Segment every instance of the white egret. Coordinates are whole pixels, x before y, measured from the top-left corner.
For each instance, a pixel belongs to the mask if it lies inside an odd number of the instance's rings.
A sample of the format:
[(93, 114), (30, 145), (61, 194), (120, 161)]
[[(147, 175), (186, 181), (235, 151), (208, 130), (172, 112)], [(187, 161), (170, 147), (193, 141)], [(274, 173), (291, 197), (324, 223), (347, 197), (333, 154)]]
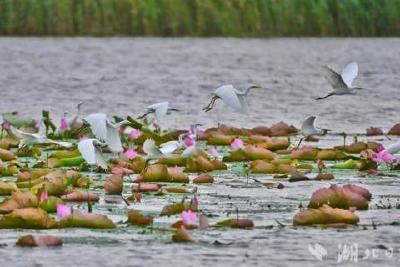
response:
[(194, 141), (194, 144), (190, 146), (187, 146), (183, 151), (181, 154), (181, 157), (184, 158), (188, 158), (192, 156), (197, 150), (197, 143), (198, 142)]
[(72, 147), (72, 143), (66, 142), (57, 141), (47, 138), (46, 135), (42, 132), (44, 131), (42, 127), (40, 128), (38, 133), (31, 133), (25, 132), (16, 128), (11, 125), (7, 125), (4, 129), (5, 129), (8, 135), (12, 138), (20, 141), (19, 146), (19, 148), (36, 144), (45, 144), (47, 143), (56, 144), (60, 146), (68, 148)]
[(215, 90), (212, 94), (212, 98), (210, 102), (207, 106), (202, 109), (207, 112), (211, 110), (214, 106), (217, 99), (221, 99), (224, 103), (236, 111), (243, 113), (247, 113), (248, 109), (248, 105), (246, 99), (247, 96), (251, 89), (262, 88), (257, 85), (251, 85), (245, 86), (245, 90), (240, 90), (234, 87), (234, 86), (230, 84), (221, 86)]
[(299, 141), (297, 147), (299, 147), (302, 141), (305, 139), (315, 136), (323, 136), (327, 134), (329, 130), (327, 129), (320, 129), (315, 126), (315, 124), (316, 116), (308, 116), (303, 122), (301, 126), (301, 133), (303, 136)]
[(396, 154), (400, 152), (400, 141), (397, 142), (393, 144), (388, 145), (385, 150), (390, 153), (392, 154)]
[(138, 117), (138, 119), (142, 119), (149, 115), (150, 114), (154, 114), (157, 123), (162, 123), (165, 117), (171, 113), (171, 111), (181, 111), (178, 109), (169, 107), (169, 102), (165, 101), (167, 102), (162, 102), (154, 104), (151, 105), (147, 107), (147, 109), (146, 113)]
[(327, 66), (323, 67), (326, 71), (326, 78), (334, 90), (324, 97), (319, 97), (315, 99), (318, 100), (324, 99), (334, 95), (345, 95), (349, 94), (352, 95), (356, 94), (356, 89), (365, 89), (360, 87), (354, 87), (352, 84), (354, 80), (358, 74), (358, 65), (356, 62), (352, 62), (343, 69), (341, 75)]
[(93, 165), (99, 166), (103, 169), (108, 169), (107, 164), (101, 150), (101, 146), (104, 144), (99, 141), (100, 140), (94, 139), (84, 139), (78, 143), (78, 149), (84, 159), (88, 164)]
[(158, 159), (171, 155), (174, 151), (180, 147), (180, 143), (177, 141), (171, 141), (161, 144), (158, 148), (156, 145), (154, 140), (152, 139), (146, 139), (146, 140), (143, 144), (143, 150), (146, 155), (147, 155), (147, 159)]
[(81, 127), (83, 123), (81, 117), (81, 107), (83, 103), (84, 102), (79, 102), (77, 105), (77, 112), (75, 116), (69, 121), (69, 125), (72, 130), (77, 130)]
[(98, 140), (105, 142), (112, 152), (118, 153), (123, 151), (119, 130), (122, 125), (128, 123), (127, 121), (122, 121), (118, 123), (113, 123), (109, 120), (107, 118), (106, 114), (102, 113), (96, 113), (88, 115), (84, 118), (84, 122), (88, 123), (92, 132)]
[[(143, 144), (143, 150), (146, 154), (147, 155), (147, 159), (151, 160), (154, 159), (158, 159), (172, 155), (175, 151), (185, 146), (181, 140), (179, 141), (175, 141), (175, 140), (164, 143), (157, 147), (154, 140), (150, 139), (147, 139)], [(194, 143), (194, 145), (186, 147), (181, 154), (181, 157), (186, 158), (190, 157), (197, 149), (196, 145)]]

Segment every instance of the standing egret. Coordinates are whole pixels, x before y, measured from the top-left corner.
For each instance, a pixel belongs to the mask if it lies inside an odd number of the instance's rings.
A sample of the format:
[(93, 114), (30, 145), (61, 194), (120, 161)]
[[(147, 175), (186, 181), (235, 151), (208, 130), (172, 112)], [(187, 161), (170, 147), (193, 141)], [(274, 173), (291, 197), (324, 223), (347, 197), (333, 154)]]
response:
[(305, 139), (309, 138), (313, 136), (323, 136), (327, 134), (329, 130), (327, 129), (320, 129), (315, 127), (315, 124), (316, 116), (308, 116), (303, 122), (301, 126), (301, 133), (303, 136), (300, 140), (297, 146), (298, 148), (300, 145), (304, 138)]
[(193, 144), (186, 147), (181, 154), (181, 157), (184, 158), (188, 158), (192, 156), (197, 150), (197, 143), (194, 139), (194, 143)]
[(100, 140), (94, 139), (84, 139), (78, 143), (78, 149), (84, 159), (88, 164), (93, 165), (99, 166), (103, 169), (107, 169), (108, 167), (105, 159), (101, 151), (101, 146), (104, 144), (99, 141)]
[(36, 144), (45, 144), (47, 143), (56, 144), (60, 146), (68, 148), (72, 147), (72, 144), (68, 142), (63, 142), (57, 141), (47, 138), (45, 134), (43, 132), (42, 134), (43, 128), (40, 128), (38, 133), (29, 133), (18, 129), (7, 123), (5, 128), (4, 126), (4, 128), (9, 136), (14, 139), (20, 141), (19, 146), (19, 148)]
[(4, 138), (3, 137), (3, 133), (5, 128), (3, 116), (4, 115), (0, 114), (0, 118), (1, 132), (0, 139)]
[(246, 86), (244, 90), (240, 90), (234, 87), (234, 86), (230, 84), (228, 85), (224, 85), (216, 89), (212, 94), (212, 98), (209, 104), (202, 109), (206, 112), (210, 111), (214, 107), (216, 99), (221, 99), (224, 103), (236, 111), (243, 113), (247, 113), (248, 109), (248, 105), (246, 99), (250, 89), (262, 88), (260, 86), (251, 84), (253, 85)]
[(181, 111), (178, 109), (169, 107), (169, 102), (165, 101), (167, 102), (162, 102), (154, 104), (151, 105), (147, 107), (147, 109), (146, 113), (138, 117), (138, 119), (142, 119), (146, 117), (150, 114), (154, 114), (157, 123), (161, 123), (164, 119), (165, 117), (171, 113), (171, 111)]
[(349, 94), (352, 95), (356, 94), (355, 89), (365, 89), (360, 87), (355, 87), (351, 84), (358, 74), (358, 65), (356, 62), (352, 62), (343, 69), (341, 75), (327, 66), (324, 67), (326, 71), (326, 78), (334, 90), (327, 95), (323, 97), (319, 97), (314, 100), (319, 100), (327, 98), (334, 95), (345, 95)]
[(75, 116), (69, 121), (69, 125), (71, 130), (77, 130), (81, 128), (83, 123), (81, 117), (81, 107), (83, 103), (84, 102), (79, 102), (77, 105), (77, 112)]
[(102, 141), (106, 142), (111, 151), (117, 153), (123, 151), (119, 130), (122, 125), (128, 123), (127, 121), (122, 121), (118, 123), (113, 123), (107, 119), (106, 114), (102, 113), (95, 113), (87, 116), (82, 120), (89, 124), (92, 132), (96, 138)]

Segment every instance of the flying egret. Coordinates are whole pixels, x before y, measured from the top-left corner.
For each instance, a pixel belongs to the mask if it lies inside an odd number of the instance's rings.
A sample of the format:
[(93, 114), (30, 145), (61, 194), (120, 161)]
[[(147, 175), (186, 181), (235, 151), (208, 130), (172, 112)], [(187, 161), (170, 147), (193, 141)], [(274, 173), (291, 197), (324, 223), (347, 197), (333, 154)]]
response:
[(85, 140), (81, 140), (78, 144), (78, 149), (84, 159), (88, 164), (93, 165), (99, 166), (103, 169), (107, 169), (108, 167), (105, 159), (101, 151), (101, 146), (104, 144), (99, 141), (100, 140), (94, 139), (83, 139)]
[(315, 124), (316, 116), (308, 116), (303, 122), (301, 126), (301, 133), (303, 136), (300, 140), (297, 146), (298, 147), (300, 146), (301, 142), (305, 139), (309, 138), (313, 136), (323, 136), (327, 134), (329, 130), (327, 129), (320, 129), (316, 127), (315, 128)]
[(352, 95), (356, 94), (355, 89), (365, 89), (360, 87), (354, 87), (352, 84), (354, 80), (358, 74), (358, 65), (356, 62), (352, 62), (343, 69), (341, 75), (327, 66), (324, 67), (326, 71), (326, 78), (334, 90), (327, 95), (323, 97), (319, 97), (314, 100), (319, 100), (327, 98), (334, 95), (345, 95), (349, 94)]
[(146, 140), (143, 144), (143, 150), (147, 156), (148, 159), (159, 159), (166, 156), (170, 155), (181, 146), (179, 142), (177, 141), (171, 141), (161, 144), (158, 148), (156, 145), (154, 140), (152, 139), (146, 139)]
[(216, 99), (221, 99), (224, 103), (236, 111), (243, 113), (247, 113), (248, 109), (248, 105), (246, 99), (247, 96), (251, 89), (261, 88), (260, 86), (252, 84), (253, 85), (246, 86), (244, 90), (240, 90), (232, 85), (230, 84), (221, 86), (215, 90), (212, 94), (212, 98), (209, 104), (202, 109), (206, 112), (210, 111), (214, 107)]
[(95, 113), (87, 116), (82, 120), (88, 124), (89, 124), (90, 128), (92, 132), (98, 140), (106, 142), (107, 146), (109, 147), (112, 152), (122, 152), (123, 150), (119, 130), (122, 125), (128, 123), (127, 121), (122, 121), (118, 123), (113, 123), (109, 120), (107, 118), (106, 114), (102, 113)]
[(31, 133), (25, 132), (16, 128), (11, 125), (8, 124), (4, 129), (5, 129), (8, 135), (12, 138), (20, 141), (19, 146), (19, 148), (36, 144), (45, 144), (47, 143), (56, 144), (60, 146), (68, 148), (72, 147), (72, 144), (68, 142), (63, 142), (57, 141), (47, 138), (45, 134), (42, 132), (44, 131), (42, 127), (40, 128), (38, 133)]
[(400, 141), (399, 140), (398, 142), (388, 145), (385, 150), (390, 153), (393, 154), (398, 154), (400, 151)]
[(146, 117), (150, 114), (154, 114), (157, 123), (161, 123), (164, 119), (165, 117), (171, 113), (171, 111), (181, 111), (178, 109), (169, 107), (169, 102), (165, 101), (167, 102), (162, 102), (154, 104), (151, 105), (147, 107), (147, 109), (146, 113), (138, 117), (137, 119), (142, 119)]

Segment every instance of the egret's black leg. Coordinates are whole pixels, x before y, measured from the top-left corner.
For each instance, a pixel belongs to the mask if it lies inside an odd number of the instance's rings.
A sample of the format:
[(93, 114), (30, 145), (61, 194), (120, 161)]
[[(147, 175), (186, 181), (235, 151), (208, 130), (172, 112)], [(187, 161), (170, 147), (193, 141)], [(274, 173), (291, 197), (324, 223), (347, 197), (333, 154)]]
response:
[(304, 138), (301, 138), (299, 141), (299, 142), (296, 147), (296, 148), (300, 148), (299, 147), (302, 142)]
[(216, 96), (214, 96), (210, 102), (209, 105), (202, 109), (206, 112), (210, 111), (214, 106), (215, 105), (215, 101), (219, 98)]
[(329, 94), (323, 97), (320, 97), (314, 99), (316, 100), (321, 100), (329, 97), (335, 94), (331, 93), (329, 93)]
[(138, 119), (142, 119), (146, 117), (148, 115), (152, 113), (152, 111), (149, 111), (147, 112), (142, 115), (136, 118)]

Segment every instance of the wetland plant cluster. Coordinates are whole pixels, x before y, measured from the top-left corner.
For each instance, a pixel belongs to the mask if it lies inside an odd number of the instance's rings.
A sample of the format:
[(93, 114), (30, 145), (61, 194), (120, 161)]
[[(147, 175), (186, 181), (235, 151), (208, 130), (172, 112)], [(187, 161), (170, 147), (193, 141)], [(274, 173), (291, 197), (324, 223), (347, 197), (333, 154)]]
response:
[[(58, 141), (29, 144), (7, 133), (10, 126), (15, 127), (27, 133), (39, 131), (37, 120), (22, 117), (16, 113), (4, 114), (0, 139), (0, 194), (2, 198), (0, 205), (0, 229), (53, 229), (73, 227), (95, 229), (107, 229), (133, 227), (171, 233), (171, 240), (177, 242), (196, 242), (190, 231), (206, 231), (211, 228), (232, 228), (251, 229), (256, 226), (250, 218), (242, 218), (238, 213), (226, 217), (216, 216), (207, 212), (202, 204), (202, 195), (197, 186), (213, 187), (213, 183), (218, 183), (218, 172), (232, 173), (232, 167), (243, 166), (243, 173), (240, 177), (247, 183), (251, 182), (266, 190), (285, 190), (284, 183), (301, 181), (334, 180), (333, 169), (345, 169), (376, 176), (391, 169), (398, 169), (397, 162), (378, 142), (363, 143), (356, 140), (353, 144), (321, 149), (317, 146), (305, 146), (298, 148), (290, 141), (300, 133), (296, 127), (280, 122), (270, 127), (261, 126), (250, 129), (239, 128), (223, 125), (202, 130), (193, 125), (187, 130), (170, 129), (162, 130), (156, 125), (151, 126), (144, 120), (137, 120), (127, 117), (128, 123), (119, 130), (124, 152), (112, 154), (106, 145), (100, 149), (106, 159), (106, 168), (90, 166), (77, 148), (78, 143), (93, 136), (90, 128), (84, 127), (82, 120), (76, 117), (71, 121), (64, 117), (59, 126), (52, 121), (50, 114), (43, 112), (43, 120), (47, 123), (46, 136)], [(313, 193), (307, 207), (293, 214), (293, 226), (342, 227), (358, 224), (359, 220), (357, 213), (367, 209), (372, 196), (368, 190), (360, 186), (348, 184), (344, 185), (332, 185), (328, 188), (321, 188)], [(157, 145), (180, 140), (182, 145), (169, 155), (148, 160), (143, 144), (151, 138)], [(56, 237), (27, 235), (20, 238), (16, 245), (31, 246), (61, 245), (63, 241)], [(100, 201), (118, 209), (123, 205), (123, 221), (112, 220), (95, 207)], [(155, 198), (167, 199), (168, 204), (160, 207), (156, 213), (138, 209), (135, 203), (148, 201)], [(175, 222), (167, 227), (156, 222), (164, 216), (174, 217)], [(186, 157), (181, 154), (188, 147), (195, 147), (193, 153)], [(267, 182), (256, 179), (256, 174), (273, 179)], [(172, 201), (171, 195), (182, 200)], [(124, 118), (113, 117), (117, 122)], [(65, 146), (63, 142), (69, 142), (71, 146)]]
[(353, 0), (349, 1), (327, 0), (210, 0), (55, 0), (0, 0), (0, 35), (51, 35), (66, 36), (83, 35), (106, 36), (249, 36), (255, 37), (272, 36), (398, 36), (400, 32), (400, 0)]

